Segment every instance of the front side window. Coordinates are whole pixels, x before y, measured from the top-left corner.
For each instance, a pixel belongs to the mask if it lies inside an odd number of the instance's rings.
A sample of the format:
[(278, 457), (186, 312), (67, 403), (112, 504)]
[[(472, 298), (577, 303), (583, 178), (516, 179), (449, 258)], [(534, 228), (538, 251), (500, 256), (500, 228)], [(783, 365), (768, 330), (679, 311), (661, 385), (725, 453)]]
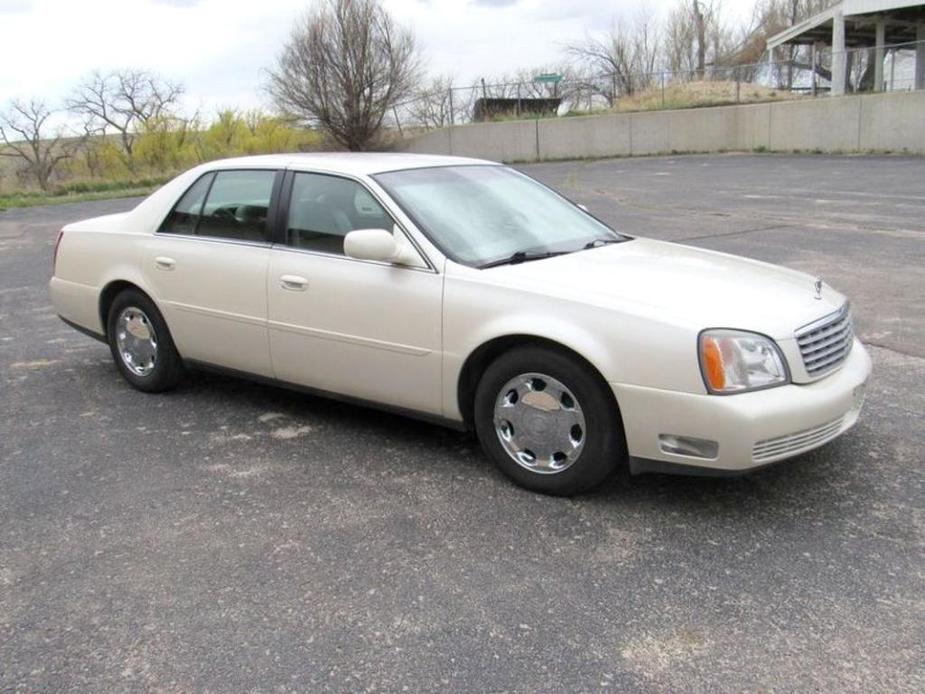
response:
[(506, 167), (494, 165), (471, 165), (412, 169), (378, 174), (374, 177), (444, 253), (458, 262), (475, 266), (487, 265), (520, 254), (554, 254), (578, 251), (602, 243), (627, 240), (561, 196), (525, 175)]
[(204, 203), (196, 234), (202, 236), (257, 242), (265, 241), (267, 237), (267, 220), (274, 179), (277, 172), (269, 170), (218, 171)]
[(308, 173), (295, 173), (287, 220), (286, 244), (293, 247), (340, 255), (344, 255), (344, 237), (352, 230), (378, 228), (393, 231), (393, 220), (365, 187), (352, 180), (327, 175)]

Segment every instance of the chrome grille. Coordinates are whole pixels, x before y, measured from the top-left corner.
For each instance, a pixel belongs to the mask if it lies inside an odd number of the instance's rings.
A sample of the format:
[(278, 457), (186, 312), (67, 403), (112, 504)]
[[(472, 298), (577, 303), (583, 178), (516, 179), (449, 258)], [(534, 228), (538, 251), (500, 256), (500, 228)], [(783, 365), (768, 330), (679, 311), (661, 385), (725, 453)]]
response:
[(818, 376), (835, 368), (847, 358), (853, 344), (854, 332), (849, 307), (846, 303), (840, 310), (798, 330), (795, 336), (800, 349), (806, 371), (809, 376)]
[(755, 462), (763, 462), (777, 457), (810, 449), (823, 444), (834, 438), (840, 433), (844, 417), (839, 418), (815, 427), (790, 434), (760, 441), (753, 445), (753, 458)]

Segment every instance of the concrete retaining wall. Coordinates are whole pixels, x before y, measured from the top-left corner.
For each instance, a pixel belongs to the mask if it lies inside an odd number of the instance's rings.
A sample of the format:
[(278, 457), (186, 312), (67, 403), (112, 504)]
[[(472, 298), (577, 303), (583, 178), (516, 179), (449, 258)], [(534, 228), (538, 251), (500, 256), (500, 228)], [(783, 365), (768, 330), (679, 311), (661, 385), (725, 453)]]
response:
[(774, 103), (770, 105), (770, 138), (768, 149), (775, 151), (810, 150), (834, 151), (859, 149), (858, 136), (859, 130), (858, 119), (863, 97), (822, 98), (814, 100)]
[(755, 104), (744, 106), (735, 107), (736, 113), (736, 132), (733, 140), (736, 150), (747, 151), (764, 148), (768, 149), (770, 145), (771, 104)]
[[(925, 92), (915, 92), (910, 94), (902, 93), (886, 94), (875, 100), (863, 100), (860, 115), (860, 141), (859, 145), (862, 150), (876, 150), (925, 152), (925, 112), (923, 112), (923, 99)], [(918, 100), (909, 96), (919, 96)]]
[(774, 103), (638, 113), (474, 124), (433, 131), (405, 142), (405, 149), (412, 152), (461, 155), (509, 162), (686, 152), (748, 151), (758, 149), (770, 151), (814, 151), (831, 152), (890, 151), (925, 154), (925, 90), (833, 98), (827, 97)]
[(630, 134), (629, 116), (625, 114), (611, 115), (544, 119), (536, 121), (538, 130), (538, 140), (543, 158), (559, 159), (579, 157), (612, 156), (628, 155), (632, 153)]
[(451, 148), (454, 155), (484, 158), (484, 152), (493, 152), (493, 158), (503, 161), (524, 161), (537, 159), (537, 121), (512, 121), (493, 123), (480, 123), (450, 129)]

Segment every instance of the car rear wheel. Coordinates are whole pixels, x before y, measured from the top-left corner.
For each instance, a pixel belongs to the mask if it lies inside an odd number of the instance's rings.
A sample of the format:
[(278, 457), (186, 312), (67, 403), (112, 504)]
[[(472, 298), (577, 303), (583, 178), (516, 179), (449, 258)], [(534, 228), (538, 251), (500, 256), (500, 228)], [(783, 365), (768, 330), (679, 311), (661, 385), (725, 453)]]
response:
[(503, 472), (520, 485), (538, 492), (556, 495), (571, 495), (587, 491), (603, 482), (626, 458), (623, 429), (612, 396), (597, 374), (574, 358), (554, 350), (540, 347), (525, 347), (512, 350), (502, 355), (486, 369), (476, 390), (474, 419), (478, 436), (485, 450)]
[(182, 363), (163, 318), (155, 305), (148, 297), (138, 290), (128, 289), (117, 295), (109, 309), (107, 327), (108, 339), (113, 358), (121, 374), (133, 387), (146, 392), (159, 392), (171, 389), (179, 383), (183, 373)]

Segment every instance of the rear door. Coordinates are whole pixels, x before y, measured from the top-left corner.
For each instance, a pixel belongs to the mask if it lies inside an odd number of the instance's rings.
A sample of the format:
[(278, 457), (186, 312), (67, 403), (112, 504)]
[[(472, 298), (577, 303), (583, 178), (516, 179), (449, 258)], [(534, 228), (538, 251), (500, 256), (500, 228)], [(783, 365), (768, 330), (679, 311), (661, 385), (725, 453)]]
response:
[(270, 250), (268, 232), (275, 192), (283, 174), (271, 169), (247, 169), (211, 172), (198, 179), (181, 199), (146, 247), (144, 271), (158, 299), (179, 351), (184, 358), (268, 377), (272, 376), (267, 330), (267, 309), (266, 281)]

